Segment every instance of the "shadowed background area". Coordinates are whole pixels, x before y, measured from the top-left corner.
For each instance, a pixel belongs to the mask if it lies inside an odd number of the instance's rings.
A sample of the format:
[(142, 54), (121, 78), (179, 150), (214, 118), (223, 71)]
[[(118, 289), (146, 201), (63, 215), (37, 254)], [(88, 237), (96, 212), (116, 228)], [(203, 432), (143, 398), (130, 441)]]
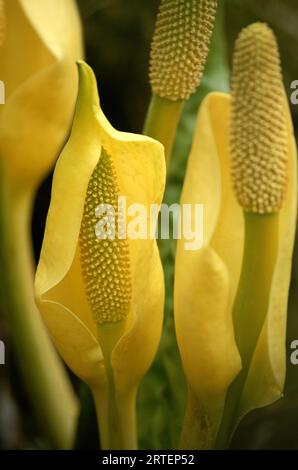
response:
[[(148, 79), (149, 49), (159, 0), (78, 0), (84, 31), (86, 60), (93, 68), (97, 77), (102, 107), (109, 120), (117, 129), (134, 132), (141, 132), (150, 94)], [(242, 422), (234, 437), (232, 448), (281, 448), (298, 449), (298, 433), (295, 426), (298, 419), (298, 366), (290, 365), (290, 342), (298, 337), (298, 265), (296, 253), (289, 305), (287, 352), (288, 363), (285, 399), (267, 408), (250, 413)], [(289, 84), (298, 78), (298, 7), (297, 0), (270, 0), (263, 2), (256, 0), (224, 0), (225, 31), (221, 30), (212, 46), (227, 55), (224, 59), (230, 65), (234, 40), (242, 28), (255, 21), (266, 21), (275, 31), (279, 43), (286, 89), (289, 97), (292, 92)], [(0, 337), (6, 343), (6, 367), (0, 366), (0, 448), (46, 448), (48, 444), (40, 432), (22, 388), (8, 334), (3, 320), (0, 315)], [(158, 358), (153, 366), (155, 379), (159, 381), (156, 394), (156, 403), (169, 407), (169, 421), (160, 427), (159, 435), (152, 437), (155, 446), (167, 447), (171, 437), (175, 441), (179, 432), (185, 394), (185, 386), (179, 380), (181, 369), (177, 352), (172, 356), (167, 356), (167, 351), (171, 346), (167, 337), (172, 328), (171, 315), (172, 302), (170, 294), (172, 279), (173, 253), (171, 249), (163, 255), (167, 280), (167, 320), (163, 341)], [(189, 149), (191, 141), (181, 132), (175, 146), (174, 155), (169, 174), (167, 200), (173, 202), (179, 199), (186, 161), (185, 153), (179, 151), (182, 145)], [(49, 203), (51, 186), (51, 174), (40, 187), (36, 200), (33, 221), (33, 235), (36, 260), (40, 251), (46, 214)], [(216, 75), (216, 53), (207, 70), (215, 70), (207, 75), (200, 94), (192, 100), (194, 112), (187, 117), (191, 121), (186, 124), (193, 128), (195, 120), (196, 108), (204, 93), (210, 89), (225, 89), (223, 82), (228, 78)], [(97, 436), (91, 410), (84, 423), (84, 430), (88, 430), (88, 447), (97, 446)], [(150, 424), (140, 436), (141, 447), (149, 447), (151, 430)], [(298, 106), (291, 105), (295, 128), (298, 133)], [(168, 389), (175, 384), (181, 391), (180, 395), (170, 394)], [(73, 376), (74, 387), (80, 390), (81, 386)], [(140, 403), (144, 403), (144, 392), (141, 386)], [(146, 419), (146, 409), (139, 419)], [(79, 447), (87, 447), (86, 442)], [(163, 353), (166, 360), (161, 359)]]

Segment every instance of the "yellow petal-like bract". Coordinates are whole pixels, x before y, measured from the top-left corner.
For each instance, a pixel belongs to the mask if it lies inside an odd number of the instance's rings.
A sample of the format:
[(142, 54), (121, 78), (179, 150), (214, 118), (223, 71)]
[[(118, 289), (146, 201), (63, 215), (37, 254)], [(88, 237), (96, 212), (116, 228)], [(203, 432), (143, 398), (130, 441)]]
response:
[(6, 174), (12, 188), (16, 191), (34, 190), (54, 162), (64, 142), (71, 122), (77, 90), (77, 79), (75, 61), (82, 57), (82, 49), (81, 26), (75, 0), (8, 0), (2, 4), (4, 19), (0, 26), (2, 36), (0, 50), (0, 61), (1, 79), (5, 85), (5, 105), (0, 107), (0, 152)]
[(150, 204), (161, 204), (165, 181), (165, 169), (163, 147), (156, 141), (147, 137), (116, 131), (105, 118), (99, 104), (95, 77), (91, 69), (85, 63), (79, 63), (79, 92), (71, 135), (57, 163), (54, 175), (51, 203), (48, 214), (43, 244), (36, 277), (36, 296), (38, 305), (56, 345), (64, 359), (74, 372), (93, 387), (105, 387), (105, 368), (101, 341), (98, 335), (98, 325), (116, 322), (125, 318), (124, 332), (110, 354), (117, 394), (134, 390), (153, 359), (161, 332), (164, 293), (163, 274), (156, 243), (154, 239), (97, 240), (95, 234), (96, 219), (95, 214), (96, 206), (100, 203), (116, 204), (116, 196), (121, 195), (126, 197), (127, 206), (133, 203), (143, 204), (149, 210)]
[[(178, 240), (175, 273), (175, 321), (178, 343), (188, 384), (192, 411), (186, 418), (187, 432), (183, 433), (183, 445), (198, 448), (212, 448), (221, 419), (228, 387), (241, 369), (241, 362), (234, 337), (232, 310), (240, 274), (244, 241), (244, 216), (233, 190), (230, 174), (229, 123), (231, 103), (229, 95), (213, 93), (205, 98), (200, 110), (192, 149), (189, 160), (182, 196), (181, 203), (204, 203), (204, 245), (199, 251), (184, 251), (184, 238)], [(287, 154), (289, 169), (288, 186), (280, 216), (278, 255), (271, 288), (270, 299), (266, 320), (257, 344), (239, 407), (239, 419), (250, 410), (273, 402), (281, 396), (285, 377), (285, 335), (287, 302), (295, 228), (297, 196), (296, 167), (296, 150), (291, 121), (285, 98), (283, 105), (287, 124)], [(191, 442), (195, 433), (195, 442)]]

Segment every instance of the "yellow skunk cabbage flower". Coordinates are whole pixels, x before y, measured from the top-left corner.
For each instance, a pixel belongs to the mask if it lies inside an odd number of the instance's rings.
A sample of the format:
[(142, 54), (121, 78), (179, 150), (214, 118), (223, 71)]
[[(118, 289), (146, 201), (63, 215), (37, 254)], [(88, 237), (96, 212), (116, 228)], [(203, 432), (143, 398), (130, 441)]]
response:
[[(189, 408), (196, 407), (197, 412), (187, 416), (185, 427), (191, 427), (192, 433), (185, 429), (183, 445), (205, 448), (212, 447), (221, 418), (227, 389), (240, 370), (241, 363), (234, 337), (232, 310), (240, 275), (244, 241), (244, 216), (232, 189), (229, 164), (228, 126), (230, 110), (230, 96), (225, 94), (213, 93), (207, 96), (200, 109), (195, 138), (190, 156), (181, 203), (204, 203), (204, 245), (199, 251), (184, 251), (183, 238), (178, 240), (175, 273), (175, 321), (178, 343), (189, 387)], [(257, 344), (242, 398), (240, 417), (253, 408), (266, 405), (279, 398), (282, 394), (285, 372), (285, 334), (288, 291), (293, 243), (295, 230), (297, 189), (296, 184), (296, 149), (290, 116), (287, 111), (288, 139), (288, 177), (287, 191), (281, 212), (278, 237), (279, 243), (266, 318)], [(189, 441), (191, 433), (195, 441)]]
[[(232, 105), (229, 95), (213, 93), (206, 97), (199, 113), (195, 136), (187, 170), (181, 203), (204, 203), (204, 245), (199, 251), (183, 251), (183, 239), (178, 241), (175, 274), (175, 321), (178, 342), (189, 387), (189, 399), (182, 437), (182, 445), (191, 448), (211, 448), (215, 446), (225, 447), (242, 416), (252, 409), (270, 404), (282, 396), (285, 374), (285, 337), (287, 304), (297, 207), (296, 148), (290, 115), (278, 67), (277, 48), (271, 31), (265, 25), (254, 25), (244, 32), (242, 55), (235, 54), (234, 71), (239, 72), (241, 64), (253, 65), (253, 78), (259, 82), (244, 81), (242, 75), (234, 76)], [(243, 101), (238, 101), (241, 86), (243, 91)], [(269, 47), (271, 52), (266, 55), (263, 50)], [(255, 46), (249, 47), (250, 40)]]
[(0, 105), (0, 255), (1, 260), (0, 281), (4, 294), (1, 299), (7, 318), (15, 352), (31, 404), (54, 448), (68, 448), (72, 445), (78, 410), (76, 398), (61, 362), (49, 338), (34, 301), (33, 282), (34, 263), (32, 257), (31, 230), (31, 217), (34, 194), (39, 184), (54, 162), (69, 130), (77, 91), (77, 79), (75, 61), (82, 57), (82, 43), (80, 22), (75, 0), (0, 0), (0, 77), (5, 93), (5, 104)]
[(0, 106), (0, 152), (4, 165), (4, 169), (10, 185), (19, 191), (35, 188), (54, 162), (65, 138), (72, 116), (77, 88), (77, 82), (75, 61), (82, 57), (82, 43), (80, 21), (74, 0), (5, 0), (0, 11), (1, 21), (0, 62), (0, 78), (5, 84), (5, 105)]
[[(241, 317), (235, 322), (232, 313), (241, 271), (245, 240), (245, 215), (237, 200), (230, 175), (231, 157), (229, 142), (229, 121), (231, 113), (231, 100), (229, 95), (213, 93), (206, 97), (200, 109), (194, 140), (190, 156), (181, 200), (182, 204), (204, 203), (204, 239), (202, 248), (197, 251), (184, 251), (184, 239), (178, 240), (175, 273), (175, 322), (178, 343), (189, 388), (188, 404), (182, 436), (182, 447), (206, 449), (214, 447), (217, 433), (223, 416), (227, 392), (234, 379), (241, 376), (240, 367), (247, 368), (239, 403), (235, 404), (236, 413), (233, 423), (233, 429), (242, 416), (252, 409), (269, 404), (282, 396), (285, 374), (285, 341), (287, 302), (296, 219), (297, 184), (296, 179), (296, 149), (290, 115), (285, 94), (279, 102), (285, 117), (287, 176), (286, 188), (279, 214), (277, 254), (272, 260), (273, 272), (270, 282), (269, 297), (265, 304), (265, 317), (262, 322), (249, 362), (238, 344), (239, 330), (249, 342), (250, 334), (258, 323), (254, 318), (254, 309), (250, 310), (250, 319), (244, 320), (245, 331), (241, 330)], [(251, 273), (256, 279), (256, 286), (251, 286), (257, 297), (266, 299), (266, 291), (260, 292), (266, 284), (260, 278), (256, 269)], [(269, 117), (274, 110), (270, 109), (266, 111)]]
[(95, 76), (89, 66), (81, 62), (79, 66), (79, 91), (71, 134), (56, 166), (53, 182), (52, 195), (35, 285), (37, 303), (57, 348), (71, 369), (91, 386), (96, 401), (100, 426), (102, 448), (135, 448), (135, 396), (137, 386), (153, 359), (161, 333), (164, 293), (163, 274), (155, 239), (132, 239), (127, 237), (103, 240), (97, 237), (95, 230), (97, 222), (96, 209), (100, 204), (110, 204), (115, 210), (117, 224), (120, 214), (117, 210), (118, 196), (125, 196), (127, 207), (135, 203), (142, 204), (150, 214), (150, 204), (161, 204), (165, 181), (165, 168), (162, 144), (147, 137), (117, 131), (109, 124), (99, 105)]
[[(231, 172), (235, 194), (243, 212), (245, 227), (244, 247), (240, 279), (233, 307), (233, 319), (236, 343), (242, 359), (242, 369), (228, 391), (223, 418), (218, 434), (216, 446), (221, 448), (227, 446), (235, 428), (243, 414), (243, 401), (253, 401), (255, 390), (251, 391), (252, 395), (246, 396), (246, 384), (250, 379), (250, 372), (258, 342), (269, 308), (276, 267), (279, 258), (280, 236), (287, 237), (286, 232), (280, 235), (281, 214), (288, 188), (288, 183), (292, 178), (296, 183), (296, 171), (289, 167), (289, 144), (290, 140), (289, 121), (289, 113), (282, 80), (278, 47), (274, 34), (266, 24), (256, 23), (244, 29), (236, 40), (233, 64), (231, 113), (230, 118), (230, 138)], [(276, 335), (280, 335), (283, 342), (274, 352), (277, 368), (276, 379), (278, 379), (275, 394), (271, 401), (280, 397), (282, 393), (285, 367), (280, 361), (285, 361), (285, 327), (287, 300), (287, 296), (283, 305), (279, 304), (279, 322), (275, 319)], [(281, 288), (288, 294), (291, 259), (287, 259), (285, 278), (288, 283)], [(292, 252), (294, 234), (290, 230), (288, 245)], [(293, 203), (296, 204), (297, 194), (291, 194)], [(294, 215), (289, 222), (295, 221)], [(259, 375), (264, 372), (259, 368)]]

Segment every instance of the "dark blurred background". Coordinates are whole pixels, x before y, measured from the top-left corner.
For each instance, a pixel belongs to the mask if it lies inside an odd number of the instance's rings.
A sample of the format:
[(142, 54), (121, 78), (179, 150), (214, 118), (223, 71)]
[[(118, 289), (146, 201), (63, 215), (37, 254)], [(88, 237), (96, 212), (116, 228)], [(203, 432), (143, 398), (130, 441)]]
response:
[[(148, 79), (149, 49), (159, 0), (78, 0), (84, 31), (86, 60), (93, 68), (97, 76), (102, 107), (110, 122), (121, 131), (141, 132), (150, 94)], [(211, 89), (228, 89), (228, 75), (234, 41), (241, 28), (255, 21), (265, 21), (274, 29), (279, 43), (286, 89), (289, 97), (291, 93), (290, 83), (298, 77), (298, 0), (221, 0), (224, 11), (214, 39), (202, 88), (186, 107), (180, 127), (169, 174), (166, 199), (171, 202), (178, 200), (182, 184), (188, 150), (191, 143), (191, 132), (194, 125), (197, 108), (204, 94)], [(159, 354), (140, 391), (139, 400), (141, 423), (144, 429), (140, 435), (140, 446), (166, 448), (175, 445), (179, 433), (185, 398), (185, 385), (179, 359), (172, 337), (172, 306), (171, 289), (173, 278), (174, 247), (161, 247), (167, 280), (167, 296), (165, 330)], [(272, 406), (250, 413), (242, 422), (233, 439), (231, 448), (287, 448), (298, 449), (298, 431), (295, 426), (298, 421), (298, 368), (288, 363), (285, 398)], [(19, 380), (17, 369), (5, 327), (0, 316), (0, 338), (6, 341), (7, 367), (0, 367), (0, 448), (45, 448), (49, 445), (41, 434)], [(40, 188), (36, 198), (33, 222), (33, 235), (35, 255), (38, 260), (45, 220), (50, 197), (51, 179), (50, 174)], [(289, 358), (291, 341), (298, 338), (298, 280), (296, 255), (295, 260), (296, 274), (293, 278), (290, 295), (287, 348)], [(298, 130), (298, 106), (291, 106), (296, 130)], [(94, 430), (94, 423), (90, 417), (85, 429)], [(149, 403), (145, 389), (155, 391)], [(74, 386), (79, 390), (81, 386), (73, 376)], [(172, 390), (175, 383), (179, 391), (175, 395)], [(89, 435), (89, 445), (97, 441)], [(154, 406), (152, 420), (147, 408), (151, 412)], [(168, 406), (168, 417), (165, 410)]]

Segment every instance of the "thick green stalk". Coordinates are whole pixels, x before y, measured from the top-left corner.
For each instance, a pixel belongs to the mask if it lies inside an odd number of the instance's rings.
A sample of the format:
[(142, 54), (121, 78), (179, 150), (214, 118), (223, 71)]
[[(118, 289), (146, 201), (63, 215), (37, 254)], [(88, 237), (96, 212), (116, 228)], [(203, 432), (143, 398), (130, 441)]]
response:
[(64, 369), (50, 341), (34, 301), (33, 284), (33, 266), (31, 249), (30, 228), (31, 214), (33, 197), (31, 193), (14, 196), (10, 192), (1, 173), (0, 180), (0, 253), (1, 269), (0, 273), (3, 296), (2, 303), (7, 315), (7, 319), (15, 353), (27, 393), (41, 425), (55, 448), (64, 449), (71, 447), (75, 429), (77, 414), (77, 402)]
[(97, 418), (99, 425), (100, 439), (101, 449), (108, 450), (133, 450), (137, 449), (136, 434), (136, 394), (134, 390), (132, 394), (123, 395), (116, 392), (112, 369), (106, 366), (108, 384), (105, 389), (92, 388), (97, 414)]
[(165, 154), (166, 162), (168, 165), (170, 157), (181, 113), (184, 103), (182, 100), (172, 101), (165, 98), (162, 98), (155, 94), (152, 95), (145, 122), (143, 133), (157, 140), (163, 144), (165, 148)]
[(136, 429), (136, 393), (134, 389), (131, 393), (121, 393), (116, 387), (113, 368), (111, 364), (111, 357), (114, 346), (122, 335), (125, 328), (125, 322), (121, 321), (114, 324), (98, 325), (98, 334), (104, 357), (107, 382), (103, 387), (99, 388), (95, 387), (92, 389), (97, 412), (97, 416), (99, 425), (101, 448), (113, 450), (133, 450), (137, 448)]
[(245, 213), (245, 241), (242, 268), (238, 289), (233, 309), (233, 318), (236, 342), (242, 359), (242, 370), (229, 388), (226, 399), (223, 416), (216, 442), (216, 448), (223, 449), (228, 446), (236, 425), (241, 397), (246, 381), (254, 351), (268, 310), (270, 292), (278, 249), (278, 224), (279, 218), (277, 213), (264, 215)]

